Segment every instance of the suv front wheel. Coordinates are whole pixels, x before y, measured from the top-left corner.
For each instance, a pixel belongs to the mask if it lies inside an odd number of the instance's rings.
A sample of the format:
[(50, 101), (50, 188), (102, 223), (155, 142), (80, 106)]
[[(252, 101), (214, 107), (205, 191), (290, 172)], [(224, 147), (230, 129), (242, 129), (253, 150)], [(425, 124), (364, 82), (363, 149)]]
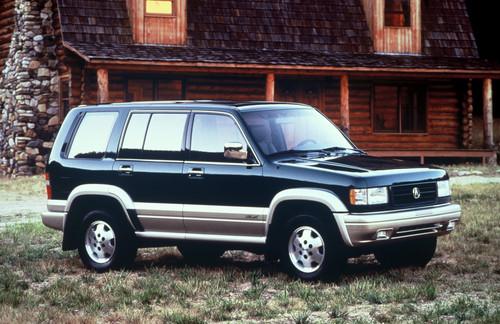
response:
[(137, 246), (131, 231), (126, 225), (112, 217), (107, 211), (99, 210), (89, 212), (84, 218), (82, 230), (79, 236), (79, 244), (78, 249), (80, 257), (85, 266), (99, 272), (103, 272), (113, 268), (120, 268), (129, 265), (134, 261), (137, 251)]
[(346, 261), (345, 255), (342, 247), (334, 230), (326, 225), (319, 219), (310, 215), (300, 215), (291, 219), (286, 225), (285, 233), (280, 242), (280, 259), (287, 272), (303, 280), (314, 280), (321, 278), (337, 279), (341, 272)]

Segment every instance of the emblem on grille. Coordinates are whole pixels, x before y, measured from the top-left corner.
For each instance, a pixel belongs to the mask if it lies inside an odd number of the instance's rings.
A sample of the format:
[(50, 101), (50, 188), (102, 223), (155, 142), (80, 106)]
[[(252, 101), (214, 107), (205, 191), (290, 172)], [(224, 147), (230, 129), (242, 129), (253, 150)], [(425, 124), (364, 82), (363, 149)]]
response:
[(421, 195), (421, 193), (418, 187), (414, 187), (412, 190), (413, 195), (414, 199), (419, 199)]

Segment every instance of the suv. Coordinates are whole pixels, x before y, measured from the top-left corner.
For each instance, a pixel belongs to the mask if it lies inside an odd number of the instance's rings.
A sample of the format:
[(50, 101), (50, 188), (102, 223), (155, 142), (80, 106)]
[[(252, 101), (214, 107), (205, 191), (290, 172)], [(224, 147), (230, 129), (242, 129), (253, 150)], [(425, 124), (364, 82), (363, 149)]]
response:
[(191, 101), (110, 104), (75, 108), (66, 117), (55, 142), (47, 169), (48, 212), (42, 214), (45, 226), (64, 231), (62, 250), (78, 249), (84, 265), (99, 272), (133, 263), (138, 247), (176, 246), (185, 258), (204, 260), (220, 257), (226, 250), (248, 250), (280, 261), (291, 274), (306, 280), (339, 275), (347, 258), (373, 252), (382, 265), (426, 265), (435, 253), (437, 237), (453, 230), (460, 217), (460, 206), (451, 203), (448, 175), (444, 170), (392, 159), (371, 157), (359, 149), (327, 118), (311, 106), (286, 103)]

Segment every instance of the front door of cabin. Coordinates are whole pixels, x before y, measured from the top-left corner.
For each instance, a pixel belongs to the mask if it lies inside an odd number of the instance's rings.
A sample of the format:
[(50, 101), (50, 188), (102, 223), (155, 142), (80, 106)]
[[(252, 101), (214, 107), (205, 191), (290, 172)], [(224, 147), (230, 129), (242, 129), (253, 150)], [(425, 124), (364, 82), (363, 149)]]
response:
[(320, 109), (324, 109), (324, 102), (322, 92), (322, 86), (321, 82), (312, 80), (279, 80), (277, 83), (277, 100), (280, 101), (291, 102), (295, 102), (307, 104)]
[(127, 101), (147, 101), (170, 100), (182, 100), (184, 96), (183, 93), (183, 81), (179, 80), (150, 78), (130, 78), (127, 82)]

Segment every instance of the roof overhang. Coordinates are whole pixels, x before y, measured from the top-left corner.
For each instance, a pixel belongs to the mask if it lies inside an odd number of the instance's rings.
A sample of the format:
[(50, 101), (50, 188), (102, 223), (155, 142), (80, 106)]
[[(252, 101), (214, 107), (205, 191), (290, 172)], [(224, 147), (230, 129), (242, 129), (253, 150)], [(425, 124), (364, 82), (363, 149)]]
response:
[(463, 78), (478, 79), (490, 78), (495, 79), (500, 79), (500, 68), (489, 68), (482, 66), (478, 68), (450, 68), (445, 66), (432, 68), (410, 67), (373, 67), (360, 65), (354, 66), (321, 65), (307, 64), (280, 64), (275, 62), (269, 63), (253, 63), (201, 61), (191, 60), (186, 62), (181, 59), (169, 60), (158, 60), (138, 58), (131, 59), (125, 58), (106, 57), (102, 55), (90, 56), (79, 49), (65, 42), (64, 46), (70, 51), (76, 54), (86, 62), (86, 68), (93, 69), (104, 68), (110, 70), (137, 72), (164, 72), (193, 73), (262, 74), (272, 73), (284, 75), (304, 75), (327, 76), (337, 76), (346, 74), (356, 77), (395, 77), (463, 79)]

